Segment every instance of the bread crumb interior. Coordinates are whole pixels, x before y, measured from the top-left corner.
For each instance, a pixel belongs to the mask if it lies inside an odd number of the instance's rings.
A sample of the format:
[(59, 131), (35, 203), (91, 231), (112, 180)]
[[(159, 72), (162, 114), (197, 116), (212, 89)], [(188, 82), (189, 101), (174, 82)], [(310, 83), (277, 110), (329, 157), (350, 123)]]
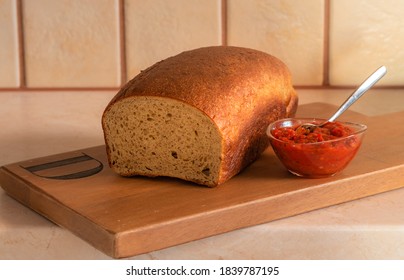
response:
[(115, 103), (105, 114), (103, 119), (107, 145), (110, 153), (110, 165), (118, 173), (125, 176), (140, 175), (153, 176), (165, 176), (174, 177), (203, 184), (211, 185), (218, 181), (221, 158), (221, 137), (217, 127), (208, 116), (196, 108), (177, 100), (161, 97), (142, 96), (126, 98)]

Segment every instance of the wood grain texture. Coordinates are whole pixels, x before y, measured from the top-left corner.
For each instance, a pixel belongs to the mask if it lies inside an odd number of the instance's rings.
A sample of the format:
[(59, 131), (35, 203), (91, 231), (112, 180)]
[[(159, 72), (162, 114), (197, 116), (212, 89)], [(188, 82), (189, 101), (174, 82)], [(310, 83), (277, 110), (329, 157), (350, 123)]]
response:
[[(301, 179), (290, 174), (283, 168), (271, 149), (267, 149), (261, 157), (240, 174), (221, 186), (212, 189), (176, 179), (166, 178), (145, 178), (141, 177), (123, 178), (113, 173), (107, 165), (104, 145), (3, 166), (0, 170), (0, 185), (12, 197), (61, 226), (71, 231), (106, 254), (116, 258), (123, 258), (156, 250), (249, 226), (259, 224), (399, 188), (404, 186), (404, 148), (402, 140), (404, 136), (404, 112), (375, 117), (367, 117), (350, 111), (344, 114), (341, 119), (368, 124), (368, 130), (364, 142), (357, 156), (345, 170), (334, 177), (322, 179)], [(337, 107), (320, 103), (299, 106), (298, 116), (328, 117)], [(87, 176), (75, 179), (52, 179), (48, 177), (67, 175)], [(81, 171), (93, 170), (94, 175), (89, 176)], [(379, 136), (389, 134), (388, 140)]]

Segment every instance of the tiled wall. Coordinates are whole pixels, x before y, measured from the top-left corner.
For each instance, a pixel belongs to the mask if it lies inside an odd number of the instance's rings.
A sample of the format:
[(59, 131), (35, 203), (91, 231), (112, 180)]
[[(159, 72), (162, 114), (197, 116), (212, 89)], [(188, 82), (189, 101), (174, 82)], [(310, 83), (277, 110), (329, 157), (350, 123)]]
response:
[(380, 65), (386, 65), (389, 73), (378, 85), (386, 87), (404, 87), (404, 62), (404, 18), (402, 14), (404, 1), (386, 0), (184, 0), (0, 0), (0, 90), (71, 89), (116, 89), (141, 70), (162, 59), (188, 49), (211, 45), (235, 45), (249, 47), (266, 51), (282, 59), (291, 68), (295, 86), (322, 87), (355, 86)]

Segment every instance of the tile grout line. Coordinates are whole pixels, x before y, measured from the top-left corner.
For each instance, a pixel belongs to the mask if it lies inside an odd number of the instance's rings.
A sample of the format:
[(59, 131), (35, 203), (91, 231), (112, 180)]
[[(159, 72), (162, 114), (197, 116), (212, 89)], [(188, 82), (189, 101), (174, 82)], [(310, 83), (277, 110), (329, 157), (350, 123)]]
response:
[(118, 4), (119, 36), (119, 40), (120, 62), (120, 71), (121, 77), (120, 86), (124, 85), (126, 83), (127, 79), (127, 74), (126, 53), (126, 36), (125, 31), (126, 33), (125, 22), (125, 6), (124, 0), (118, 0)]
[(73, 92), (92, 91), (116, 91), (120, 89), (120, 85), (119, 87), (27, 87), (21, 88), (23, 87), (9, 88), (0, 88), (0, 93), (3, 92), (39, 92), (60, 91), (69, 91)]
[(19, 68), (19, 86), (16, 88), (24, 90), (26, 89), (26, 70), (25, 51), (24, 30), (23, 21), (22, 0), (16, 0), (16, 10), (17, 32), (17, 44), (18, 48)]
[[(120, 87), (27, 87), (25, 88), (18, 87), (14, 88), (0, 88), (0, 93), (3, 92), (39, 92), (43, 91), (47, 92), (52, 91), (69, 91), (73, 92), (92, 91), (116, 91), (120, 89)], [(297, 89), (332, 90), (349, 90), (357, 88), (353, 85), (324, 86), (320, 85), (295, 85), (294, 87)], [(399, 85), (395, 86), (389, 85), (375, 85), (372, 89), (389, 90), (403, 90), (404, 86)]]
[(330, 76), (329, 78), (330, 68), (329, 58), (330, 52), (330, 0), (325, 0), (324, 5), (324, 26), (323, 53), (323, 78), (322, 85), (328, 87), (326, 86), (330, 86)]
[(221, 44), (224, 46), (226, 46), (228, 45), (227, 38), (227, 17), (228, 13), (227, 8), (228, 10), (227, 0), (221, 0), (221, 32), (222, 40)]

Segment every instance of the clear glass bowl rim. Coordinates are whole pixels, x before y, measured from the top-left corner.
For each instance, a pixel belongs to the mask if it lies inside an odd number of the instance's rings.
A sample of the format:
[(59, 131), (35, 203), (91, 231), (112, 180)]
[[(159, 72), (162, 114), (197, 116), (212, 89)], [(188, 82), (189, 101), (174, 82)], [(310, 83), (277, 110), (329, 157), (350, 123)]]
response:
[[(308, 122), (308, 123), (313, 122), (320, 122), (326, 121), (326, 119), (318, 118), (283, 118), (285, 119), (280, 119), (269, 124), (266, 131), (267, 136), (274, 140), (278, 142), (284, 143), (291, 144), (291, 142), (281, 140), (274, 137), (271, 132), (274, 127), (278, 124), (284, 122), (291, 122), (295, 123), (297, 121), (301, 122), (301, 124)], [(356, 135), (364, 133), (367, 129), (367, 126), (363, 124), (343, 121), (335, 121), (345, 125), (346, 125), (350, 127), (355, 127), (355, 132), (346, 136), (335, 139), (323, 141), (322, 142), (304, 143), (297, 143), (295, 144), (306, 145), (318, 145), (323, 143), (327, 143), (336, 142), (346, 139), (347, 139)], [(285, 127), (292, 127), (290, 126), (282, 126)]]

